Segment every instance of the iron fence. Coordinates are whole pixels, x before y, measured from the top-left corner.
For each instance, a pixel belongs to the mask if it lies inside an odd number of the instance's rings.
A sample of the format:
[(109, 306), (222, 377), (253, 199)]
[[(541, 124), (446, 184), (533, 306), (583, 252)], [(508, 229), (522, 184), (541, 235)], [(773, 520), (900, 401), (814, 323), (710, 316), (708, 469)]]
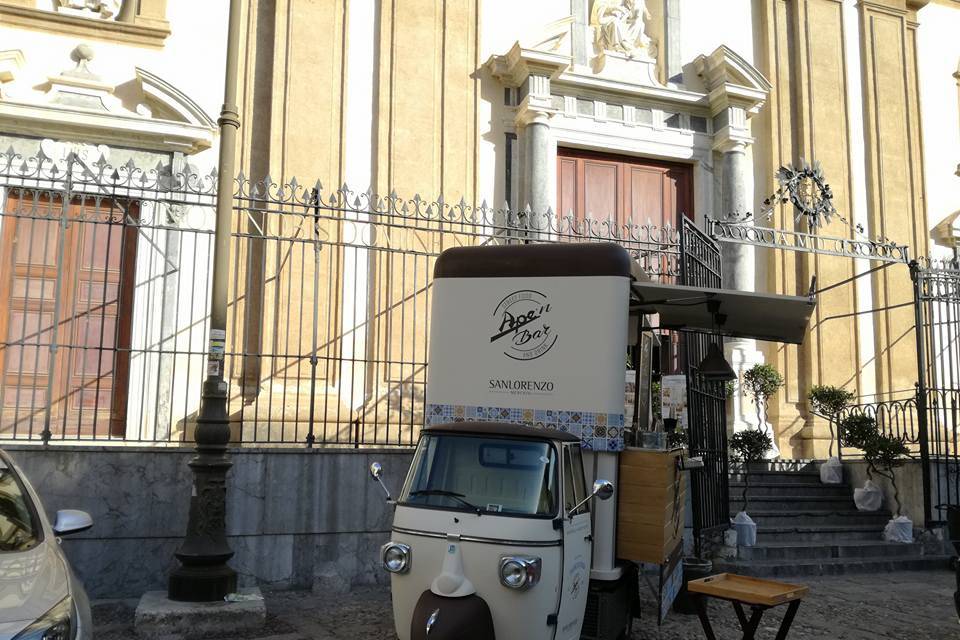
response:
[[(490, 207), (486, 205), (375, 194), (267, 178), (254, 181), (240, 174), (235, 181), (231, 250), (232, 270), (225, 371), (231, 390), (229, 409), (234, 443), (332, 445), (410, 445), (423, 421), (432, 274), (435, 258), (445, 249), (456, 246), (525, 242), (617, 242), (654, 277), (675, 278), (681, 274), (680, 229)], [(131, 162), (114, 168), (103, 158), (89, 163), (73, 153), (58, 161), (42, 155), (26, 159), (11, 151), (0, 155), (0, 302), (6, 311), (0, 315), (0, 438), (172, 443), (191, 440), (206, 360), (206, 333), (212, 259), (216, 173), (201, 177), (175, 163), (144, 169)]]

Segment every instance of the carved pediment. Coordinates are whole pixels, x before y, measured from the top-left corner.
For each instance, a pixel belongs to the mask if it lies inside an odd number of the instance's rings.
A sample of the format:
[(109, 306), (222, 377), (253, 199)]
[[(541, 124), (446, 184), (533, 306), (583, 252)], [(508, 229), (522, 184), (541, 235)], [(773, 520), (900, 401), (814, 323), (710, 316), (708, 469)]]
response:
[(722, 44), (712, 54), (700, 56), (694, 60), (693, 67), (702, 80), (708, 94), (712, 109), (716, 111), (732, 106), (740, 107), (750, 113), (756, 113), (763, 105), (772, 87), (769, 81), (751, 64), (738, 54)]
[(170, 83), (144, 69), (136, 68), (130, 80), (116, 84), (106, 81), (95, 72), (93, 48), (81, 44), (71, 53), (75, 66), (49, 76), (48, 82), (40, 86), (28, 86), (18, 78), (17, 70), (23, 65), (23, 55), (18, 51), (0, 53), (0, 130), (16, 133), (121, 145), (136, 148), (175, 149), (190, 153), (211, 147), (216, 130), (216, 123), (197, 103)]
[(154, 117), (183, 122), (202, 127), (215, 128), (216, 124), (199, 105), (176, 87), (157, 76), (141, 68), (136, 68), (136, 77), (143, 95), (142, 109), (137, 109), (142, 115), (148, 112)]
[(725, 45), (721, 45), (714, 52), (707, 56), (701, 55), (696, 59), (695, 64), (698, 73), (703, 79), (709, 92), (725, 85), (734, 85), (765, 92), (769, 92), (772, 86), (766, 78), (751, 64), (741, 56)]
[(960, 248), (960, 210), (942, 219), (931, 231), (931, 237), (936, 244), (950, 248)]

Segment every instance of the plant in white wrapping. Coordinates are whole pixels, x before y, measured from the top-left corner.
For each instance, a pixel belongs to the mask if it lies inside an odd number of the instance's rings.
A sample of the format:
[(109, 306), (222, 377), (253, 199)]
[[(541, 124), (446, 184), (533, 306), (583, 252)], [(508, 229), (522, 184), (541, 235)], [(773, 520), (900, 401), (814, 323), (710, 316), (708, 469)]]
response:
[(896, 478), (895, 469), (903, 464), (909, 453), (904, 436), (898, 438), (880, 431), (874, 417), (863, 414), (852, 414), (839, 422), (841, 443), (862, 450), (867, 467), (867, 474), (871, 482), (876, 474), (889, 480), (894, 491), (894, 498), (896, 505), (896, 517), (901, 516), (902, 508)]

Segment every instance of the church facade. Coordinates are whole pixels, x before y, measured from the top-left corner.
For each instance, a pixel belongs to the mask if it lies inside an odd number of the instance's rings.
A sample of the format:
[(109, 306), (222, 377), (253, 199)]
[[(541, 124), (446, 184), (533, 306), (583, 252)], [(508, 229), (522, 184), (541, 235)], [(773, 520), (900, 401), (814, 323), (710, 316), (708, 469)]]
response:
[[(552, 217), (590, 227), (591, 219), (617, 228), (676, 229), (684, 217), (696, 222), (759, 213), (776, 189), (779, 167), (820, 163), (840, 219), (821, 229), (827, 236), (882, 238), (910, 247), (912, 256), (952, 257), (960, 237), (960, 41), (960, 4), (952, 0), (392, 0), (294, 0), (244, 3), (240, 68), (241, 129), (238, 159), (245, 176), (320, 186), (327, 195), (345, 184), (356, 193), (386, 194)], [(432, 219), (402, 237), (406, 257), (371, 252), (342, 240), (371, 220), (349, 212), (329, 230), (335, 252), (301, 251), (300, 228), (278, 232), (271, 242), (249, 238), (264, 228), (251, 205), (238, 220), (228, 345), (233, 414), (244, 427), (284, 440), (302, 440), (306, 420), (348, 435), (368, 422), (388, 440), (391, 427), (421, 421), (430, 259), (453, 236), (470, 235)], [(26, 157), (80, 147), (94, 162), (105, 150), (118, 167), (129, 160), (204, 173), (214, 164), (226, 25), (226, 2), (57, 0), (0, 0), (0, 145)], [(811, 413), (805, 396), (815, 384), (840, 385), (866, 401), (898, 398), (913, 391), (917, 349), (913, 329), (912, 286), (906, 266), (873, 272), (822, 294), (806, 342), (798, 347), (728, 340), (727, 357), (740, 372), (760, 361), (774, 365), (787, 381), (768, 412), (784, 457), (825, 457), (829, 441), (827, 425)], [(195, 384), (165, 389), (169, 417), (132, 419), (157, 399), (125, 405), (118, 433), (175, 433), (195, 411), (202, 355), (202, 316), (181, 287), (177, 314), (163, 314), (163, 289), (149, 289), (157, 274), (139, 266), (131, 317), (156, 318), (156, 330), (138, 342), (143, 361), (124, 364), (139, 383), (116, 388), (123, 395), (173, 376), (181, 355), (165, 359), (163, 344), (172, 335)], [(723, 245), (726, 287), (805, 296), (814, 276), (824, 286), (871, 270), (866, 260)], [(791, 206), (776, 206), (753, 224), (783, 229), (800, 229)], [(731, 403), (731, 428), (756, 424), (753, 406), (737, 393)], [(7, 389), (25, 384), (6, 358)], [(205, 265), (209, 257), (198, 247), (189, 258)], [(140, 256), (158, 244), (139, 243)]]

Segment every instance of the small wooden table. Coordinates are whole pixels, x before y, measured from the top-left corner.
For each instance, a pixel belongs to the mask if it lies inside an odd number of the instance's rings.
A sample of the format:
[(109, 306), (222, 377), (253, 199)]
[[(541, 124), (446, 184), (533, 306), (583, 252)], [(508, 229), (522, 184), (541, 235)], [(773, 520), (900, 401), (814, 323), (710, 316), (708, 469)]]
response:
[[(775, 640), (786, 640), (800, 602), (810, 589), (804, 586), (725, 573), (713, 576), (688, 582), (688, 591), (694, 594), (699, 618), (707, 640), (716, 640), (707, 614), (706, 597), (712, 597), (731, 602), (737, 615), (743, 633), (742, 640), (753, 640), (764, 612), (771, 608), (785, 604), (788, 606)], [(750, 605), (751, 615), (748, 620), (744, 611), (743, 605)]]

